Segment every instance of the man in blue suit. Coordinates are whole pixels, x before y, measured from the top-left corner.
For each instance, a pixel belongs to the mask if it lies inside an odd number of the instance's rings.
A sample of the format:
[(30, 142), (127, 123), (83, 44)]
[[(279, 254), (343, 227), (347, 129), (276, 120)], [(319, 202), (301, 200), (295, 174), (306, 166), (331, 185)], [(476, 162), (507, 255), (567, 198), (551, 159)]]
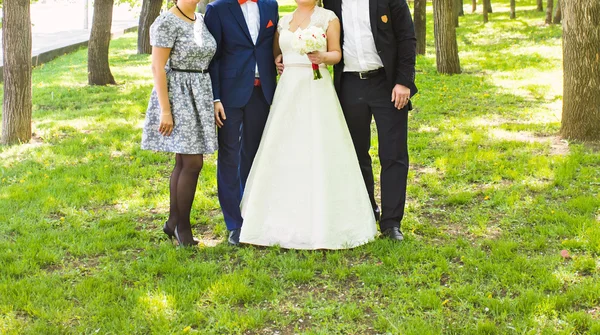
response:
[(233, 245), (238, 245), (242, 220), (240, 209), (240, 203), (248, 175), (259, 145), (275, 90), (276, 82), (276, 72), (273, 53), (273, 39), (277, 28), (278, 18), (278, 3), (274, 0), (217, 0), (207, 5), (205, 19), (206, 25), (217, 42), (217, 50), (210, 67), (215, 105), (215, 120), (219, 128), (218, 137), (219, 145), (217, 175), (219, 199), (229, 234), (228, 242)]

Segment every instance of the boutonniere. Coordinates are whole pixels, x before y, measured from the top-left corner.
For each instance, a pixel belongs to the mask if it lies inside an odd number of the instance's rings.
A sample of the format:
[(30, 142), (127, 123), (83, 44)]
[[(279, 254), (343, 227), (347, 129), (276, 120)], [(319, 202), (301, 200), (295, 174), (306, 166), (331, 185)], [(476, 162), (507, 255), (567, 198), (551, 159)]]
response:
[(381, 15), (381, 19), (383, 23), (387, 23), (388, 22), (388, 18), (387, 15), (383, 15), (382, 17)]

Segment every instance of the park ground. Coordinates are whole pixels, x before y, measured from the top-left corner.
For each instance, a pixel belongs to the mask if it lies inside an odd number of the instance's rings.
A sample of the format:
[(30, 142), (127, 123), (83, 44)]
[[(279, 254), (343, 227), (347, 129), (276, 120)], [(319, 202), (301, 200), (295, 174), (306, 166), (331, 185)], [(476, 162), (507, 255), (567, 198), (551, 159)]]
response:
[[(148, 56), (136, 55), (136, 34), (128, 34), (111, 42), (111, 67), (119, 86), (87, 87), (86, 49), (62, 57), (33, 71), (34, 139), (28, 144), (0, 148), (0, 334), (537, 334), (600, 334), (600, 154), (598, 145), (569, 142), (559, 138), (562, 90), (561, 27), (543, 25), (543, 13), (535, 11), (534, 1), (519, 3), (516, 20), (508, 20), (508, 2), (494, 2), (489, 24), (483, 25), (481, 12), (461, 17), (458, 38), (463, 74), (451, 76), (436, 73), (431, 6), (428, 10), (427, 55), (417, 58), (417, 85), (421, 88), (409, 120), (409, 143), (411, 158), (406, 216), (402, 226), (407, 240), (400, 244), (380, 239), (354, 250), (309, 252), (255, 247), (232, 248), (222, 242), (227, 234), (216, 195), (215, 156), (207, 156), (192, 214), (194, 231), (204, 242), (198, 249), (174, 248), (159, 230), (168, 212), (168, 180), (173, 156), (140, 150), (141, 128), (152, 82)], [(291, 4), (282, 2), (282, 12), (294, 10)], [(373, 156), (377, 151), (377, 141), (373, 139)]]

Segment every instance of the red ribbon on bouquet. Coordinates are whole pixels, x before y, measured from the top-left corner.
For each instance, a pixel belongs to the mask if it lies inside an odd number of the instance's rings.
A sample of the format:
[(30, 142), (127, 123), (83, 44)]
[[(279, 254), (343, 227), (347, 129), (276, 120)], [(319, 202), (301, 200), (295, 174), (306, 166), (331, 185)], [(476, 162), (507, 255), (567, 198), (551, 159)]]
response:
[(312, 64), (313, 74), (313, 79), (315, 80), (322, 79), (322, 76), (319, 69), (319, 65), (314, 63)]

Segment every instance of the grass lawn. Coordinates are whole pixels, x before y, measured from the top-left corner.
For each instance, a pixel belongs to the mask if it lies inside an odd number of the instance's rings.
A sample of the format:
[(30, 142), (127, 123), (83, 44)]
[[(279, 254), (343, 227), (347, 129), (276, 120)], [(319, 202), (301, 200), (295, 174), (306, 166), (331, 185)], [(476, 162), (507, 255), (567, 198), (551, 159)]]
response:
[[(417, 83), (421, 91), (409, 120), (409, 145), (411, 153), (407, 211), (402, 227), (407, 240), (399, 245), (383, 239), (353, 250), (308, 252), (254, 247), (232, 248), (222, 243), (226, 230), (216, 195), (215, 156), (208, 157), (199, 184), (192, 216), (194, 232), (205, 242), (198, 249), (177, 249), (159, 231), (168, 211), (168, 178), (173, 162), (173, 156), (140, 150), (141, 128), (152, 84), (149, 57), (135, 54), (136, 34), (129, 34), (111, 43), (111, 66), (119, 86), (86, 87), (86, 50), (81, 50), (33, 70), (34, 140), (26, 145), (0, 148), (0, 334), (442, 334), (600, 334), (600, 154), (597, 146), (571, 143), (559, 139), (562, 77), (560, 26), (543, 26), (543, 13), (535, 11), (535, 3), (519, 4), (516, 20), (508, 20), (508, 3), (495, 2), (490, 24), (483, 26), (481, 13), (461, 17), (458, 38), (463, 75), (449, 76), (436, 74), (431, 7), (428, 18), (428, 55), (417, 59)], [(560, 256), (564, 248), (570, 257)], [(378, 152), (374, 139), (372, 153)]]

